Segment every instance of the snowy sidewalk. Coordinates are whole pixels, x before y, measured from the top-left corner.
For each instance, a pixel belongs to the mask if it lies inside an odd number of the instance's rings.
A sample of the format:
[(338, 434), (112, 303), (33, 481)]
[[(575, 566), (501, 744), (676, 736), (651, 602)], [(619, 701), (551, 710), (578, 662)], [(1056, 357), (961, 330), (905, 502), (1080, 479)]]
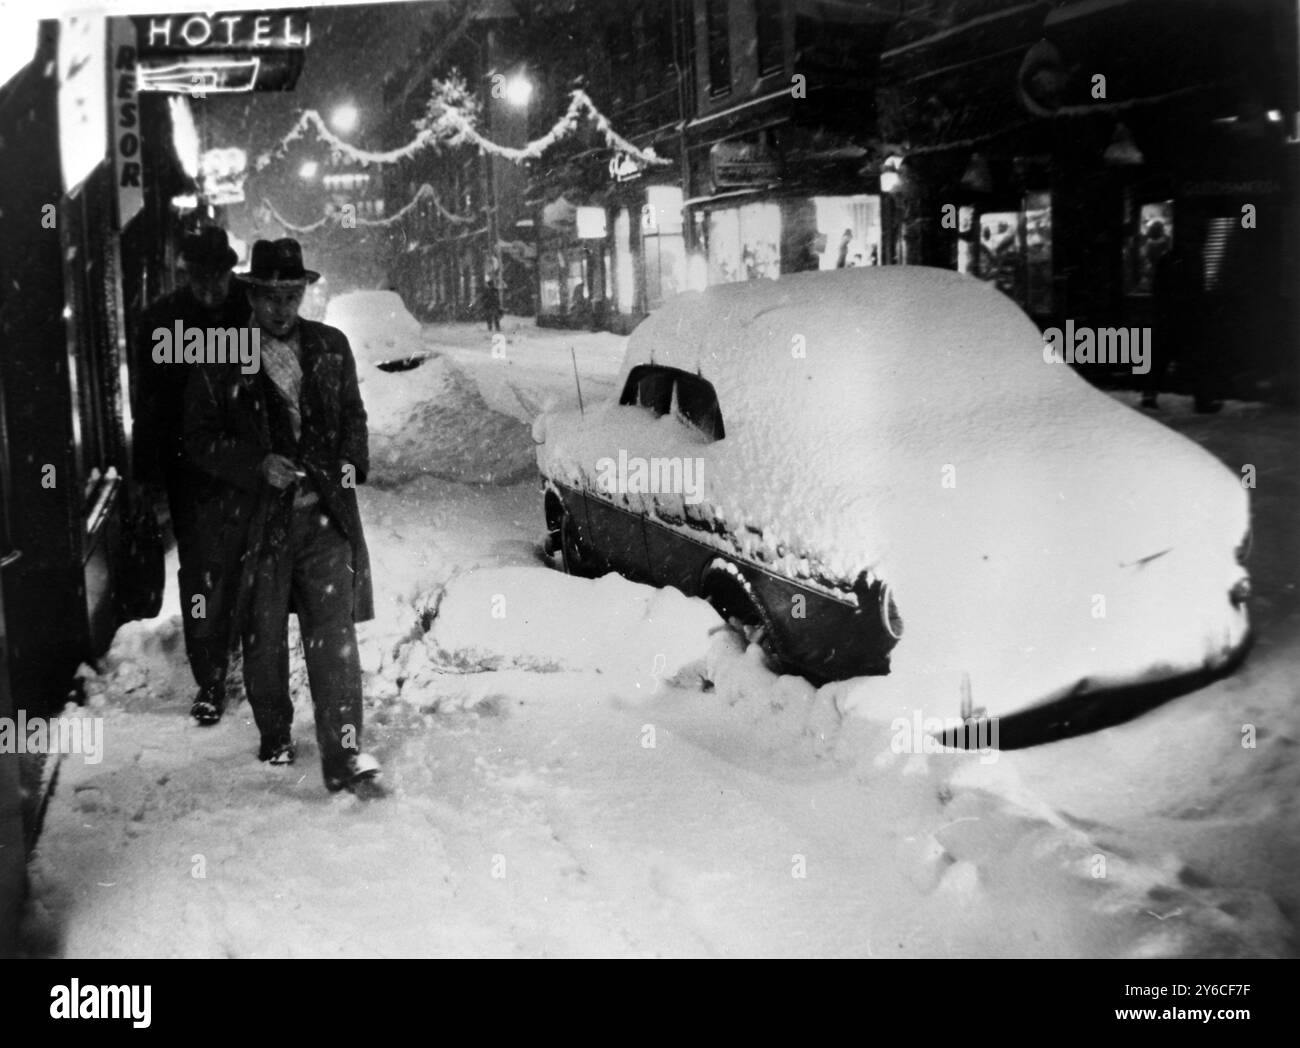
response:
[[(293, 664), (299, 764), (278, 770), (255, 761), (257, 735), (245, 704), (211, 730), (194, 727), (174, 594), (160, 619), (125, 627), (90, 689), (89, 715), (104, 717), (104, 762), (66, 757), (32, 871), (35, 899), (28, 922), (32, 953), (78, 957), (205, 956), (1294, 956), (1300, 877), (1299, 771), (1293, 755), (1300, 728), (1294, 520), (1300, 510), (1295, 416), (1234, 404), (1213, 419), (1183, 414), (1173, 400), (1167, 419), (1236, 466), (1258, 466), (1254, 560), (1264, 634), (1240, 673), (1115, 728), (1037, 748), (999, 754), (902, 752), (892, 725), (840, 715), (846, 687), (773, 676), (729, 633), (670, 642), (699, 663), (675, 683), (661, 679), (644, 636), (609, 628), (640, 587), (564, 579), (542, 563), (536, 547), (543, 528), (537, 483), (461, 483), (428, 475), (359, 493), (376, 575), (378, 618), (360, 629), (366, 678), (366, 746), (382, 759), (393, 796), (374, 805), (324, 792), (299, 656)], [(441, 324), (420, 337), (473, 377), (485, 400), (515, 396), (509, 383), (527, 374), (526, 391), (559, 396), (573, 383), (567, 332), (507, 331), (507, 365), (492, 357), (488, 333)], [(586, 388), (614, 374), (612, 335), (576, 346)], [(547, 619), (563, 661), (537, 665), (534, 626), (509, 619), (522, 608)], [(489, 629), (498, 594), (508, 610), (499, 635)], [(1256, 747), (1242, 748), (1243, 725), (1254, 728)]]

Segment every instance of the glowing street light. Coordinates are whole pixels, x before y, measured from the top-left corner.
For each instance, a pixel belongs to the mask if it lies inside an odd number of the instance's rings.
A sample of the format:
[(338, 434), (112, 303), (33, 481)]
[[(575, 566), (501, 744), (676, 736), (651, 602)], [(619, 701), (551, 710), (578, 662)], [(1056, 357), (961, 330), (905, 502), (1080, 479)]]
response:
[(331, 113), (330, 121), (336, 131), (342, 134), (347, 134), (356, 129), (359, 121), (359, 112), (355, 106), (349, 103), (337, 106)]
[(890, 155), (885, 161), (880, 174), (880, 187), (883, 193), (892, 193), (898, 190), (901, 182), (901, 167), (903, 160), (902, 156)]
[(299, 170), (299, 176), (305, 180), (310, 180), (316, 177), (318, 170), (318, 163), (315, 161), (306, 161), (301, 166)]
[(523, 74), (516, 74), (508, 79), (505, 85), (504, 93), (506, 101), (511, 105), (518, 108), (525, 108), (529, 103), (533, 90), (533, 85)]

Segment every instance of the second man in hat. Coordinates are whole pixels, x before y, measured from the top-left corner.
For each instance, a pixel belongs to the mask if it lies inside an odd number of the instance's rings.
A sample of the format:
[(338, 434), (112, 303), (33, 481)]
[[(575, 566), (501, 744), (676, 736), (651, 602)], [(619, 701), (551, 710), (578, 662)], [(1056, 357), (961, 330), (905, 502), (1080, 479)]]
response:
[(299, 243), (288, 239), (255, 242), (249, 273), (238, 275), (246, 289), (260, 343), (261, 372), (245, 376), (236, 369), (203, 369), (191, 382), (187, 392), (186, 449), (193, 464), (223, 483), (222, 503), (212, 521), (244, 555), (233, 614), (243, 636), (245, 688), (261, 735), (260, 758), (273, 764), (292, 764), (296, 755), (291, 735), (293, 708), (289, 687), (288, 614), (295, 610), (301, 630), (325, 786), (370, 796), (380, 793), (377, 762), (362, 750), (362, 679), (354, 623), (373, 618), (372, 576), (355, 491), (369, 467), (367, 417), (359, 392), (355, 361), (346, 336), (338, 329), (298, 317), (305, 289), (320, 274), (304, 268)]

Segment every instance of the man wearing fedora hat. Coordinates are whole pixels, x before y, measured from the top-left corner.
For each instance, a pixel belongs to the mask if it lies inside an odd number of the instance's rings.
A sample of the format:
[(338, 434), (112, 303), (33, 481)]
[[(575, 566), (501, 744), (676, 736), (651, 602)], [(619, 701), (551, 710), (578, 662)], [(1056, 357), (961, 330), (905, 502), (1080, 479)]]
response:
[(221, 600), (197, 603), (191, 599), (202, 591), (201, 576), (213, 551), (205, 549), (206, 536), (199, 525), (201, 505), (214, 496), (212, 480), (189, 464), (183, 450), (183, 400), (188, 377), (198, 365), (156, 364), (149, 348), (151, 334), (159, 329), (222, 329), (247, 327), (250, 309), (242, 294), (232, 294), (232, 270), (238, 259), (224, 230), (210, 225), (185, 237), (180, 248), (182, 286), (153, 302), (141, 317), (136, 373), (138, 377), (134, 443), (137, 479), (164, 486), (177, 545), (184, 639), (188, 658), (199, 691), (190, 712), (201, 725), (217, 723), (224, 709), (229, 657), (228, 649), (229, 623), (221, 621), (224, 606)]
[(225, 535), (227, 546), (243, 554), (234, 607), (235, 625), (243, 634), (245, 688), (261, 735), (260, 759), (275, 764), (292, 764), (296, 755), (291, 736), (293, 706), (289, 688), (288, 614), (298, 613), (325, 784), (332, 791), (347, 789), (366, 797), (380, 794), (378, 762), (361, 751), (362, 685), (355, 623), (373, 618), (371, 574), (355, 489), (368, 473), (367, 417), (359, 392), (355, 361), (346, 336), (338, 329), (298, 317), (305, 290), (320, 274), (304, 268), (299, 243), (287, 238), (254, 243), (249, 272), (237, 275), (246, 288), (261, 346), (261, 371), (246, 375), (237, 369), (210, 367), (196, 372), (187, 389), (185, 446), (192, 462), (222, 483), (221, 501), (212, 507), (211, 527)]

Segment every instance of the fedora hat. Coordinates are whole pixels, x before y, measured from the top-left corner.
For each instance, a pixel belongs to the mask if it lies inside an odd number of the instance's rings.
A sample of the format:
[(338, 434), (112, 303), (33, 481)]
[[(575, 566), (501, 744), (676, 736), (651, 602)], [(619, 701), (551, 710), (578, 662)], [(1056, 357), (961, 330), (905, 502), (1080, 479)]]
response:
[(249, 271), (236, 275), (243, 283), (254, 286), (271, 287), (304, 286), (317, 281), (321, 277), (318, 272), (303, 268), (301, 245), (292, 238), (283, 238), (275, 241), (259, 240), (253, 244)]
[(238, 260), (238, 254), (230, 247), (226, 231), (216, 226), (206, 226), (200, 230), (184, 237), (180, 249), (180, 257), (187, 266), (203, 265), (221, 269), (232, 269)]

